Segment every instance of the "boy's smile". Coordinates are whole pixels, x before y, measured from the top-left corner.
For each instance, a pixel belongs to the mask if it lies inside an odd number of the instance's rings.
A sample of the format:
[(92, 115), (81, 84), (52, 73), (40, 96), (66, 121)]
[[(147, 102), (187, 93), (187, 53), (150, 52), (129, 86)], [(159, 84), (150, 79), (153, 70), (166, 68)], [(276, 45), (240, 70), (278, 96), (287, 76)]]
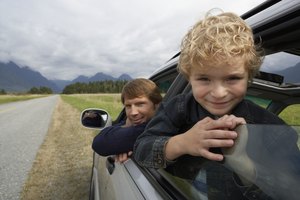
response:
[(194, 97), (199, 104), (212, 114), (218, 116), (222, 116), (226, 114), (230, 114), (233, 108), (243, 99), (245, 95), (247, 90), (248, 80), (248, 72), (245, 68), (244, 64), (243, 59), (236, 58), (228, 64), (228, 62), (224, 62), (224, 64), (220, 64), (216, 66), (205, 66), (199, 69), (192, 68), (190, 76), (190, 81)]

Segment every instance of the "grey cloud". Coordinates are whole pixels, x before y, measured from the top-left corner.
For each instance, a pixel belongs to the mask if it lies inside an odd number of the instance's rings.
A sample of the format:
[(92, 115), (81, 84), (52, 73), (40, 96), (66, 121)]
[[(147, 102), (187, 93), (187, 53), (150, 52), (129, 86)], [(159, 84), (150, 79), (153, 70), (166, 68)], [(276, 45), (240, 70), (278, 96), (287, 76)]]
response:
[(112, 1), (96, 0), (78, 0), (74, 1), (68, 0), (28, 0), (24, 1), (12, 0), (2, 0), (0, 4), (0, 61), (5, 62), (11, 60), (22, 66), (29, 66), (38, 71), (50, 79), (61, 79), (70, 80), (75, 78), (79, 75), (91, 76), (98, 72), (113, 73), (117, 76), (123, 73), (127, 73), (134, 77), (147, 77), (178, 51), (181, 40), (186, 31), (208, 10), (218, 6), (226, 11), (233, 11), (241, 14), (264, 0), (250, 0), (237, 2), (233, 0), (222, 1), (218, 0), (192, 0), (188, 1), (176, 0), (149, 0), (145, 1), (133, 0), (116, 0)]

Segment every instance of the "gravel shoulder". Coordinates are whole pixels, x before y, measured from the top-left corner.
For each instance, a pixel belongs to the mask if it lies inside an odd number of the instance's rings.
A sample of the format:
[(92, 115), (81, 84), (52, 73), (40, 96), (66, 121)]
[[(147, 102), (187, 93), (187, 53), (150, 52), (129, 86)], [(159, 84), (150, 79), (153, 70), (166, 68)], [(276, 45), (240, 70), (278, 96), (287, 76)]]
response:
[(77, 200), (88, 199), (89, 191), (89, 183), (91, 175), (92, 165), (92, 156), (93, 152), (91, 146), (93, 138), (96, 133), (88, 129), (82, 127), (79, 120), (80, 114), (81, 113), (59, 98), (53, 114), (53, 117), (49, 127), (48, 132), (43, 143), (39, 149), (31, 170), (25, 183), (21, 195), (21, 200), (26, 200), (41, 199), (45, 200), (62, 199)]

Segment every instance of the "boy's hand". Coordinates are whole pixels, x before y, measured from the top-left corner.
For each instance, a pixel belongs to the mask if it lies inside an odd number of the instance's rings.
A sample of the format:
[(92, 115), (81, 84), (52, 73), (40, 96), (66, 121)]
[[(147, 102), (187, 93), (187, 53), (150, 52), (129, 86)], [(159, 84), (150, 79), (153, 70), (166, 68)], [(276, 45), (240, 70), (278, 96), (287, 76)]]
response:
[(244, 118), (233, 116), (235, 115), (225, 115), (223, 116), (217, 120), (227, 121), (232, 123), (231, 127), (226, 127), (225, 129), (233, 130), (234, 129), (239, 125), (244, 124), (246, 124), (246, 122)]
[(207, 117), (202, 120), (198, 122), (190, 129), (187, 132), (171, 137), (166, 145), (165, 154), (167, 160), (173, 160), (177, 158), (182, 155), (187, 154), (194, 156), (201, 156), (206, 158), (210, 160), (220, 161), (224, 158), (222, 154), (213, 153), (209, 151), (210, 148), (219, 147), (232, 147), (237, 136), (237, 133), (231, 129), (239, 123), (243, 122), (242, 118), (238, 118), (233, 116), (227, 116), (216, 120)]

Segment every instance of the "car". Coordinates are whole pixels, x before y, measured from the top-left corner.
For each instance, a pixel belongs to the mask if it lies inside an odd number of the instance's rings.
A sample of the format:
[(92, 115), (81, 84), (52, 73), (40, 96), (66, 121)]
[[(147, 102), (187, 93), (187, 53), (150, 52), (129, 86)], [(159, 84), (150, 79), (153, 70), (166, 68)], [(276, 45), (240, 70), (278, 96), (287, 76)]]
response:
[[(261, 44), (266, 55), (261, 70), (260, 75), (254, 78), (253, 82), (249, 87), (246, 98), (263, 107), (282, 118), (284, 121), (300, 134), (300, 42), (300, 4), (298, 0), (272, 1), (264, 2), (241, 16), (252, 28), (256, 41)], [(139, 166), (136, 161), (132, 158), (122, 164), (115, 162), (113, 156), (103, 157), (94, 152), (92, 175), (90, 191), (90, 199), (94, 200), (105, 199), (120, 199), (124, 200), (141, 199), (212, 199), (199, 190), (198, 186), (189, 180), (177, 177), (168, 172), (164, 169), (152, 169)], [(159, 68), (148, 78), (152, 80), (158, 85), (164, 95), (163, 101), (167, 101), (176, 95), (190, 92), (191, 88), (188, 82), (177, 70), (178, 60), (180, 52)], [(90, 108), (83, 111), (81, 115), (83, 126), (100, 130), (113, 124), (110, 115), (102, 108)], [(87, 124), (83, 119), (88, 112), (97, 113), (102, 117), (103, 122), (101, 126)], [(288, 199), (295, 198), (283, 188), (277, 192)], [(116, 123), (125, 118), (124, 109), (115, 121)], [(251, 149), (256, 149), (259, 142), (255, 140), (249, 145)], [(281, 171), (277, 176), (284, 176), (289, 173), (285, 171)], [(300, 148), (300, 141), (296, 138), (295, 141)], [(300, 185), (294, 185), (295, 188), (300, 188)], [(272, 134), (270, 131), (262, 134)], [(252, 199), (258, 198), (253, 194)], [(263, 165), (267, 160), (259, 164)], [(286, 163), (278, 163), (283, 165)], [(287, 183), (291, 180), (287, 179)], [(265, 192), (262, 186), (262, 191)]]

